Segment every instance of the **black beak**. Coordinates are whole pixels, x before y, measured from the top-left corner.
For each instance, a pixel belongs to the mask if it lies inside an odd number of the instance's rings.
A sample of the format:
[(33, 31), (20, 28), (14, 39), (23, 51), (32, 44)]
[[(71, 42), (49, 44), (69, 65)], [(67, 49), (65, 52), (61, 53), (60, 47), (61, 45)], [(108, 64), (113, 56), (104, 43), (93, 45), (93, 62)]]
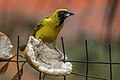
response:
[(68, 12), (64, 15), (67, 17), (74, 15), (74, 13), (70, 12)]
[(74, 15), (74, 13), (70, 12), (68, 12), (69, 16)]

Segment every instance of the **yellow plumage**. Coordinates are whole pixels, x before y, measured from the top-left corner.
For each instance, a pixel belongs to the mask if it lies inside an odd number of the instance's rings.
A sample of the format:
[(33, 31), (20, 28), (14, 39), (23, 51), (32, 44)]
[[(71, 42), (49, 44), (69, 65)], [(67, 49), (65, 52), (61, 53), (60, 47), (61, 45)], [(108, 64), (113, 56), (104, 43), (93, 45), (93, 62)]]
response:
[(57, 27), (59, 24), (58, 25), (59, 21), (55, 20), (48, 18), (50, 19), (44, 19), (45, 24), (44, 25), (42, 28), (37, 31), (36, 30), (35, 36), (37, 39), (41, 38), (43, 42), (50, 42), (50, 43), (56, 40), (58, 34), (62, 28), (63, 26), (63, 24), (61, 25), (57, 28)]
[(59, 51), (56, 46), (56, 39), (59, 33), (63, 27), (64, 20), (68, 17), (74, 14), (70, 12), (66, 9), (59, 9), (57, 10), (56, 10), (53, 14), (48, 17), (41, 20), (37, 25), (32, 35), (33, 36), (37, 39), (41, 39), (44, 43), (48, 42), (49, 43), (53, 43), (54, 48)]

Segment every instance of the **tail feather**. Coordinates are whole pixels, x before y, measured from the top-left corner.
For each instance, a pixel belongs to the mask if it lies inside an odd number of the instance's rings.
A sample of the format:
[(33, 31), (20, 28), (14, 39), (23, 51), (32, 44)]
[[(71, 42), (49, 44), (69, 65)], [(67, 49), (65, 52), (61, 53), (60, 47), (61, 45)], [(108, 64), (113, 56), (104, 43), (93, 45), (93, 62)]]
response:
[(19, 47), (20, 51), (24, 51), (26, 47), (26, 45), (22, 45)]

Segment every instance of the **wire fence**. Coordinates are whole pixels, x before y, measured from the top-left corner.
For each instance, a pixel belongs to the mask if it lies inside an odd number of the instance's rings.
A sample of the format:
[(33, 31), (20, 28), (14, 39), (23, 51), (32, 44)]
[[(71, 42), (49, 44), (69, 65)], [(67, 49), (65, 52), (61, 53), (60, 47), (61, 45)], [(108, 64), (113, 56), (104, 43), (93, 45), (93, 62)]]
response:
[[(71, 74), (79, 76), (83, 76), (86, 78), (83, 80), (89, 80), (89, 78), (93, 78), (97, 80), (99, 79), (104, 80), (113, 80), (113, 67), (111, 66), (116, 65), (120, 65), (120, 62), (112, 62), (112, 57), (111, 44), (106, 45), (108, 46), (108, 50), (109, 62), (107, 60), (106, 62), (104, 61), (100, 62), (102, 61), (90, 61), (89, 58), (88, 42), (89, 41), (85, 40), (85, 44), (86, 56), (86, 61), (76, 60), (65, 60), (64, 58), (64, 62), (79, 63), (77, 64), (83, 63), (81, 64), (86, 64), (86, 70), (85, 74), (81, 74), (72, 72)], [(105, 64), (109, 65), (109, 77), (101, 77), (101, 78), (97, 76), (92, 76), (88, 74), (89, 72), (89, 64), (101, 64), (105, 65)], [(11, 62), (15, 62), (17, 65), (17, 72), (16, 75), (10, 80), (21, 80), (22, 74), (23, 76), (24, 68), (23, 70), (24, 64), (28, 61), (24, 60), (19, 60), (19, 57), (21, 57), (19, 54), (19, 37), (18, 35), (17, 44), (17, 51), (16, 58), (17, 56), (16, 60), (0, 60), (0, 62), (9, 62), (7, 63)], [(37, 80), (44, 80), (46, 75), (47, 74), (42, 74), (40, 71), (39, 75), (39, 79)], [(66, 55), (65, 50), (64, 42), (63, 37), (61, 37), (62, 45), (64, 56)], [(67, 80), (67, 77), (65, 76), (63, 76), (63, 80)], [(22, 63), (22, 66), (20, 67), (19, 63)]]

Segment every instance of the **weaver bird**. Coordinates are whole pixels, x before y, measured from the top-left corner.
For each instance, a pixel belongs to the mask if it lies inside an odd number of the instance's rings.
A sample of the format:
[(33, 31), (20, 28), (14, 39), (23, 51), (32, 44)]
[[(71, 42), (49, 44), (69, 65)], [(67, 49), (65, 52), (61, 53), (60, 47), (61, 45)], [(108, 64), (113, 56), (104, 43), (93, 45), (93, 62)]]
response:
[[(46, 18), (45, 18), (38, 22), (37, 26), (36, 26), (34, 31), (32, 35), (33, 36), (37, 39), (41, 39), (44, 43), (53, 43), (53, 47), (58, 51), (60, 52), (56, 45), (56, 39), (59, 33), (63, 27), (64, 21), (66, 18), (72, 15), (75, 15), (71, 12), (70, 12), (66, 9), (57, 9), (53, 14)], [(19, 49), (21, 50), (22, 51), (23, 51), (25, 47), (25, 46)]]

